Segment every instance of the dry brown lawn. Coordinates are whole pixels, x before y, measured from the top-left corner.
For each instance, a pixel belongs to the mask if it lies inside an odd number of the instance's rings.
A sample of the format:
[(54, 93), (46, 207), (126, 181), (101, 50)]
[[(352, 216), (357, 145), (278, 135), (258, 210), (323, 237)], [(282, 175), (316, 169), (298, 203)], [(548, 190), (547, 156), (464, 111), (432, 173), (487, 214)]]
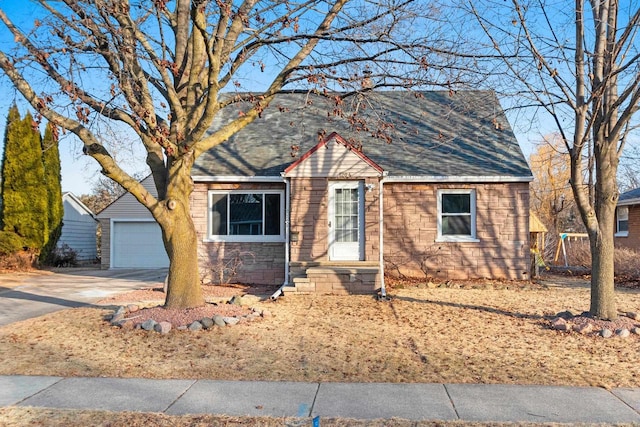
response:
[[(272, 316), (256, 321), (199, 332), (173, 331), (166, 335), (138, 330), (125, 330), (107, 325), (103, 318), (112, 310), (100, 307), (69, 309), (0, 328), (0, 374), (248, 380), (462, 383), (488, 383), (628, 387), (640, 387), (640, 336), (605, 338), (549, 330), (549, 317), (568, 309), (577, 314), (589, 308), (589, 289), (577, 286), (534, 286), (506, 283), (477, 289), (435, 288), (412, 286), (390, 289), (391, 301), (378, 301), (371, 296), (338, 296), (288, 295), (275, 302), (266, 300), (255, 304), (271, 312)], [(618, 290), (617, 303), (621, 312), (640, 311), (640, 290)], [(208, 425), (288, 425), (282, 420), (259, 420), (252, 424), (218, 417)], [(8, 424), (23, 408), (0, 409), (0, 424)], [(36, 425), (46, 425), (50, 416), (38, 416), (40, 410), (32, 409)], [(170, 425), (206, 425), (190, 419)], [(366, 425), (406, 425), (399, 422)], [(113, 425), (139, 425), (125, 421)]]
[[(275, 302), (265, 301), (256, 304), (271, 311), (272, 316), (253, 322), (198, 332), (174, 331), (166, 335), (138, 330), (125, 330), (110, 326), (102, 319), (112, 310), (98, 307), (70, 309), (0, 328), (0, 374), (250, 380), (472, 383), (540, 384), (622, 387), (639, 385), (640, 335), (609, 339), (550, 330), (548, 317), (567, 309), (579, 313), (588, 308), (589, 290), (581, 287), (524, 287), (515, 284), (506, 289), (465, 289), (409, 287), (391, 290), (391, 301), (378, 301), (371, 296), (338, 296), (288, 295)], [(618, 291), (618, 305), (621, 311), (640, 311), (640, 293), (636, 291)]]
[[(0, 408), (0, 424), (4, 427), (20, 427), (24, 426), (55, 427), (61, 426), (70, 427), (102, 426), (109, 427), (119, 426), (134, 427), (223, 427), (311, 427), (312, 423), (308, 418), (235, 417), (208, 415), (171, 416), (155, 413), (144, 413), (128, 412), (116, 413), (101, 411), (56, 410), (44, 408), (32, 408), (13, 407), (9, 408)], [(339, 418), (321, 418), (321, 427), (475, 427), (488, 426), (495, 427), (506, 426), (532, 427), (543, 425), (531, 423), (490, 423), (455, 421), (413, 421), (400, 419), (380, 420), (358, 420)], [(567, 424), (544, 423), (544, 427), (565, 426)], [(589, 426), (593, 427), (593, 424), (579, 424), (571, 424), (572, 427)], [(620, 427), (631, 427), (631, 424), (615, 424)]]

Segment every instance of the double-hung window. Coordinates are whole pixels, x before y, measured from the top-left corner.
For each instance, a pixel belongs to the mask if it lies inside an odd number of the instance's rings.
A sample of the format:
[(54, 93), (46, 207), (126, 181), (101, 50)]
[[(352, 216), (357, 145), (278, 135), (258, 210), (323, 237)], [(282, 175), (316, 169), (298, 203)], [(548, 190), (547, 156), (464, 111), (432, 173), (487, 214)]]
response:
[(475, 190), (468, 189), (454, 190), (456, 189), (438, 190), (438, 206), (437, 241), (470, 241), (474, 242), (478, 241), (476, 234), (476, 197)]
[(628, 206), (622, 206), (617, 208), (616, 213), (616, 236), (620, 237), (624, 237), (628, 236), (628, 228), (629, 210)]
[(284, 195), (282, 191), (273, 190), (271, 191), (209, 191), (209, 239), (217, 241), (284, 241)]

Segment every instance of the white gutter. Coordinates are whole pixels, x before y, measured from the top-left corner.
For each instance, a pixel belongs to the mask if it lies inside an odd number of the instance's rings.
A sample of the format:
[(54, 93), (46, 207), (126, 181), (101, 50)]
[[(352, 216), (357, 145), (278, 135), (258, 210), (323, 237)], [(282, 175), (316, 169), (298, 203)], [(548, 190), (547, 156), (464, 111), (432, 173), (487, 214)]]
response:
[(283, 183), (283, 177), (279, 176), (207, 176), (193, 175), (192, 177), (193, 181), (198, 182), (272, 182)]
[(379, 269), (381, 288), (380, 293), (380, 297), (382, 300), (386, 299), (386, 290), (384, 270), (384, 217), (383, 194), (383, 186), (387, 179), (388, 172), (384, 171), (382, 178), (379, 182)]
[(289, 267), (290, 257), (290, 215), (291, 217), (290, 208), (290, 179), (284, 176), (283, 172), (280, 180), (285, 182), (285, 249), (284, 282), (274, 294), (270, 298), (275, 301), (282, 293), (284, 287), (289, 285), (290, 273)]
[(628, 199), (620, 201), (617, 204), (617, 206), (626, 206), (631, 205), (640, 204), (640, 198), (635, 198), (633, 199)]
[(384, 182), (413, 182), (436, 183), (486, 183), (488, 182), (493, 183), (520, 182), (529, 182), (533, 181), (533, 176), (524, 177), (504, 176), (394, 176), (390, 177), (386, 177)]

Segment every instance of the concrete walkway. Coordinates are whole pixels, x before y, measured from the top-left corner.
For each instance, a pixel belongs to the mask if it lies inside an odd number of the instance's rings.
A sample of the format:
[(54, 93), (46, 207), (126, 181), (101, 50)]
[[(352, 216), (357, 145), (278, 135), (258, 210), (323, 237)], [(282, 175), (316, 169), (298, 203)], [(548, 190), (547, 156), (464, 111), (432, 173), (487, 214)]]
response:
[(224, 414), (232, 416), (314, 417), (337, 417), (361, 419), (388, 419), (394, 417), (412, 420), (499, 422), (572, 423), (629, 423), (640, 424), (640, 388), (607, 390), (589, 387), (529, 386), (469, 384), (401, 384), (379, 383), (318, 383), (139, 379), (15, 376), (0, 376), (0, 406), (33, 406), (38, 407), (116, 411), (160, 412), (170, 415), (199, 414)]

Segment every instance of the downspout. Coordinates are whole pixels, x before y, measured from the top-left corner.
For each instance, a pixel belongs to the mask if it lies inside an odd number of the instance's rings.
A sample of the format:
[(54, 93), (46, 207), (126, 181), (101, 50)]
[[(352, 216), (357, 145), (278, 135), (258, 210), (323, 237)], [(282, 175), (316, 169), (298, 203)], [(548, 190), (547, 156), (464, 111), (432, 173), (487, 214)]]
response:
[(284, 282), (274, 294), (270, 298), (275, 301), (282, 293), (284, 287), (289, 285), (290, 271), (289, 272), (290, 250), (290, 180), (282, 174), (282, 178), (285, 184), (285, 251), (284, 274)]
[(380, 299), (383, 300), (387, 299), (385, 282), (384, 265), (384, 217), (383, 188), (388, 172), (384, 171), (382, 177), (382, 178), (379, 182), (379, 270), (381, 287), (380, 292)]

